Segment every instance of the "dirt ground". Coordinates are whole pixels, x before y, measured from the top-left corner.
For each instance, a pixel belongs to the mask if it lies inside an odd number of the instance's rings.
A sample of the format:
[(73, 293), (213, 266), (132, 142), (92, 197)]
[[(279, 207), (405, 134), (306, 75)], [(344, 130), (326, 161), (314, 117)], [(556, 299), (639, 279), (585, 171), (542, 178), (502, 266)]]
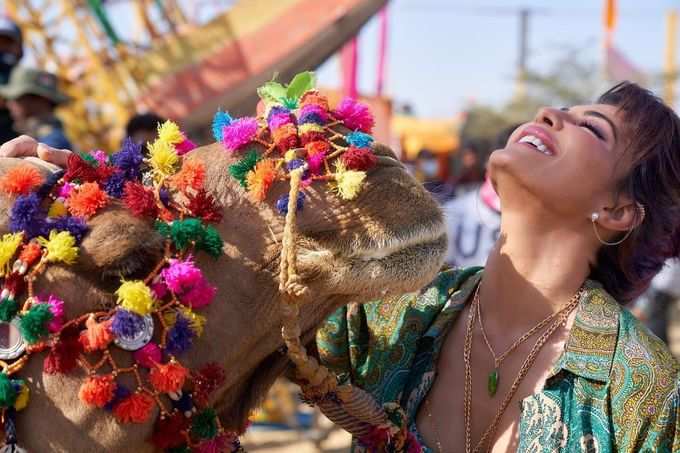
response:
[[(296, 431), (292, 430), (284, 431), (279, 430), (263, 431), (250, 431), (243, 438), (244, 446), (248, 452), (269, 453), (345, 453), (349, 451), (350, 437), (346, 432), (333, 427), (327, 419), (321, 419), (319, 423), (322, 430), (328, 430), (329, 435), (323, 441), (315, 442), (312, 435), (305, 431)], [(672, 315), (672, 326), (669, 333), (669, 344), (676, 357), (680, 357), (680, 304), (676, 303)]]

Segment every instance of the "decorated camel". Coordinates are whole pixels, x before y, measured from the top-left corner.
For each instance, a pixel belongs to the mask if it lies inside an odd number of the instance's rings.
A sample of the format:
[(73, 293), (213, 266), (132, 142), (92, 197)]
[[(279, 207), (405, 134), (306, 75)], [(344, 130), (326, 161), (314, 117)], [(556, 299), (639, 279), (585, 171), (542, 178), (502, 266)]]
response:
[(374, 143), (369, 135), (372, 119), (364, 106), (349, 100), (332, 109), (312, 85), (312, 77), (307, 73), (286, 86), (270, 83), (259, 92), (268, 106), (259, 118), (234, 119), (219, 111), (213, 126), (218, 143), (196, 149), (171, 122), (160, 127), (158, 140), (145, 153), (129, 141), (116, 155), (73, 154), (65, 172), (33, 159), (0, 159), (1, 221), (0, 262), (4, 274), (0, 319), (10, 320), (22, 335), (25, 349), (10, 359), (2, 355), (5, 369), (0, 375), (0, 402), (6, 434), (5, 452), (20, 446), (30, 452), (231, 451), (234, 434), (244, 430), (249, 415), (275, 379), (294, 363), (303, 367), (312, 364), (305, 377), (317, 386), (332, 380), (296, 347), (312, 343), (316, 328), (334, 309), (351, 302), (362, 302), (415, 290), (429, 282), (441, 264), (446, 243), (440, 210), (387, 147)]

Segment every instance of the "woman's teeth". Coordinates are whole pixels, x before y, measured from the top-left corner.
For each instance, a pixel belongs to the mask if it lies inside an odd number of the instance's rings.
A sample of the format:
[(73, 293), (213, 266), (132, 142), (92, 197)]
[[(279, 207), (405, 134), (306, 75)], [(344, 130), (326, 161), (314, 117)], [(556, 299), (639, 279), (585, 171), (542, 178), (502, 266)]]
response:
[(531, 135), (526, 135), (519, 140), (519, 143), (528, 143), (532, 145), (539, 151), (544, 154), (552, 156), (553, 152), (546, 146), (543, 143), (538, 137)]

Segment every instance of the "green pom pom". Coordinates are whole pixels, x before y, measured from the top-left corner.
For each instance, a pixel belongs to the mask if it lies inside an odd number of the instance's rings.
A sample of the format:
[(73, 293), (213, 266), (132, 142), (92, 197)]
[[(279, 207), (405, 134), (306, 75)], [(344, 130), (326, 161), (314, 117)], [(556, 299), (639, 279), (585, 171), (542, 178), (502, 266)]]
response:
[(86, 162), (91, 166), (94, 167), (98, 167), (99, 163), (95, 157), (89, 153), (87, 153), (79, 152), (78, 155)]
[(206, 226), (204, 232), (202, 239), (198, 245), (201, 250), (203, 250), (213, 257), (216, 258), (220, 256), (223, 252), (223, 242), (219, 234), (215, 228), (211, 226)]
[(0, 320), (4, 322), (10, 322), (16, 315), (19, 309), (19, 306), (17, 301), (13, 299), (9, 299), (5, 298), (0, 301)]
[(200, 220), (194, 218), (191, 218), (180, 221), (176, 221), (172, 223), (171, 230), (171, 237), (176, 247), (181, 250), (187, 248), (191, 243), (193, 241), (197, 243), (200, 242), (203, 236), (203, 226)]
[(211, 408), (207, 408), (195, 416), (192, 421), (191, 430), (192, 437), (193, 436), (200, 439), (210, 439), (214, 438), (218, 430), (215, 411)]
[(156, 221), (155, 223), (155, 227), (158, 232), (164, 237), (166, 238), (170, 238), (171, 236), (171, 227), (168, 223), (161, 221)]
[(247, 187), (246, 177), (248, 173), (255, 167), (257, 163), (260, 159), (256, 151), (251, 150), (240, 160), (237, 163), (230, 165), (228, 170), (230, 175), (239, 182), (242, 187)]
[(20, 331), (25, 341), (30, 344), (36, 343), (42, 337), (48, 334), (47, 324), (52, 320), (53, 315), (48, 304), (34, 304), (26, 314), (21, 317), (20, 324)]
[(14, 385), (7, 374), (3, 372), (4, 373), (0, 373), (0, 407), (7, 408), (11, 406), (15, 403), (17, 395), (16, 390)]

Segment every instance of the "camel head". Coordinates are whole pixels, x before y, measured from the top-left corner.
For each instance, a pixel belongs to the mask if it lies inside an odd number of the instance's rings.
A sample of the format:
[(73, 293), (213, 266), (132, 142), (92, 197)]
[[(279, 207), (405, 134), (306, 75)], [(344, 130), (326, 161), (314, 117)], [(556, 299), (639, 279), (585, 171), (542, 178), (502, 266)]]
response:
[[(408, 173), (388, 147), (376, 143), (370, 144), (377, 164), (367, 171), (364, 187), (353, 200), (341, 194), (322, 178), (304, 187), (304, 205), (297, 215), (295, 241), (299, 282), (308, 289), (299, 301), (302, 338), (311, 342), (316, 329), (333, 310), (350, 302), (363, 302), (416, 290), (431, 280), (443, 262), (446, 243), (442, 214), (430, 196)], [(224, 241), (223, 255), (216, 259), (201, 256), (198, 261), (208, 279), (217, 287), (217, 299), (201, 313), (208, 319), (203, 332), (182, 362), (191, 368), (215, 361), (226, 369), (226, 381), (215, 395), (215, 405), (226, 429), (242, 429), (250, 410), (258, 403), (275, 378), (285, 371), (288, 361), (282, 348), (279, 280), (279, 259), (281, 254), (285, 219), (276, 204), (289, 191), (287, 180), (275, 181), (262, 201), (256, 200), (230, 173), (230, 168), (244, 156), (226, 151), (219, 143), (192, 150), (184, 160), (201, 163), (205, 169), (205, 188), (223, 206), (222, 219), (216, 227)], [(142, 278), (163, 255), (163, 239), (150, 221), (136, 217), (120, 203), (114, 201), (89, 220), (89, 231), (82, 242), (79, 260), (72, 266), (53, 266), (36, 281), (36, 289), (58, 294), (66, 301), (69, 318), (115, 303), (113, 292), (120, 279)], [(30, 419), (31, 431), (46, 430), (35, 451), (69, 451), (69, 444), (118, 452), (139, 443), (141, 452), (152, 425), (130, 427), (114, 424), (106, 413), (81, 406), (76, 397), (82, 376), (49, 376), (42, 373), (42, 363), (28, 365), (29, 379), (40, 384), (23, 418)], [(12, 200), (5, 197), (0, 204), (0, 225), (6, 231), (8, 210)], [(17, 165), (24, 165), (28, 162), (4, 158), (0, 162), (0, 174)], [(33, 162), (46, 176), (52, 170)], [(130, 354), (115, 352), (123, 363)], [(264, 145), (255, 145), (254, 150), (266, 154)], [(348, 129), (336, 128), (341, 135)], [(25, 433), (23, 439), (36, 438)]]

